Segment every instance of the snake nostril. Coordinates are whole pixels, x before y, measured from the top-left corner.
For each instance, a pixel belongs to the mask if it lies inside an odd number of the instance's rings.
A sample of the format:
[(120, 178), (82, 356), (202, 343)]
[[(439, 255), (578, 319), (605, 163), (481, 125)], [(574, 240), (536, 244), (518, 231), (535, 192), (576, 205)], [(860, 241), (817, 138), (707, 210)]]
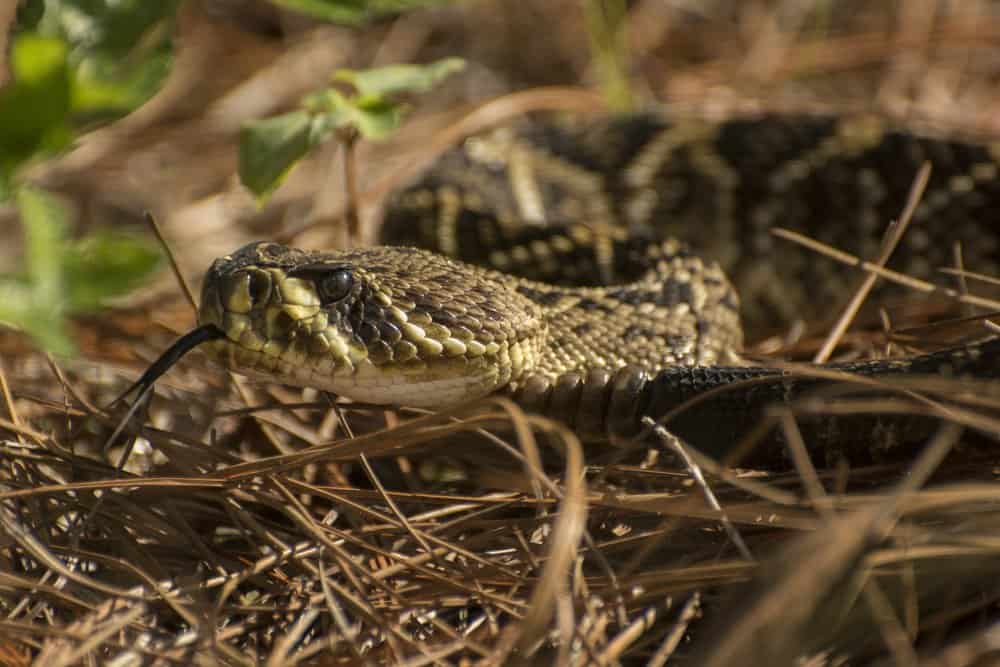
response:
[(270, 295), (271, 289), (271, 278), (269, 274), (263, 271), (253, 271), (249, 273), (248, 286), (248, 291), (251, 302), (255, 304), (263, 303), (267, 301)]

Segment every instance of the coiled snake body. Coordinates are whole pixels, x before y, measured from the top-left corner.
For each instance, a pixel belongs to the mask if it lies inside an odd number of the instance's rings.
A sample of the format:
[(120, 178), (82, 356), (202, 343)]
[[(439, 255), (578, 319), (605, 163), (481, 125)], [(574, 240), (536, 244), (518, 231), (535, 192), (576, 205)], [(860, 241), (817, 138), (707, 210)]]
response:
[[(877, 120), (767, 117), (711, 125), (700, 123), (670, 125), (656, 115), (638, 115), (577, 124), (542, 124), (475, 137), (445, 156), (421, 181), (393, 197), (382, 233), (387, 242), (426, 246), (438, 252), (389, 245), (323, 254), (270, 243), (251, 244), (216, 262), (205, 277), (199, 321), (218, 326), (227, 338), (209, 344), (215, 357), (240, 373), (324, 389), (366, 402), (442, 407), (505, 388), (526, 405), (563, 419), (585, 436), (634, 434), (643, 415), (660, 416), (698, 392), (744, 378), (768, 380), (718, 399), (670, 425), (710, 451), (720, 451), (774, 399), (784, 400), (810, 383), (793, 383), (777, 371), (743, 365), (739, 300), (725, 273), (735, 275), (745, 302), (744, 315), (758, 330), (781, 325), (792, 316), (831, 308), (849, 283), (827, 265), (807, 256), (776, 251), (766, 229), (776, 224), (798, 228), (854, 252), (872, 255), (884, 225), (900, 212), (915, 171), (924, 160), (932, 161), (932, 181), (896, 265), (922, 275), (951, 257), (952, 241), (962, 241), (966, 262), (980, 270), (993, 269), (1000, 252), (993, 224), (1000, 206), (1000, 150), (991, 144), (938, 139), (885, 129)], [(836, 366), (840, 370), (869, 375), (943, 372), (995, 376), (1000, 343), (989, 341), (927, 356)], [(892, 426), (894, 438), (903, 438), (914, 419)], [(452, 254), (489, 269), (439, 255)], [(842, 427), (825, 439), (844, 439)], [(880, 428), (878, 420), (862, 423), (862, 428)]]

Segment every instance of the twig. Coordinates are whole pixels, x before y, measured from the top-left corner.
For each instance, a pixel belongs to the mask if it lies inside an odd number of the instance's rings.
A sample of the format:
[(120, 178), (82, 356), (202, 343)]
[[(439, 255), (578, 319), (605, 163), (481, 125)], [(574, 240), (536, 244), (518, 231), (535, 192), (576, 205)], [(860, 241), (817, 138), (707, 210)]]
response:
[(161, 246), (169, 262), (176, 279), (192, 309), (193, 313), (197, 316), (198, 308), (196, 299), (192, 290), (185, 278), (174, 255), (161, 230), (155, 217), (151, 212), (147, 211), (144, 215), (145, 220), (153, 232)]
[[(358, 206), (367, 206), (382, 201), (389, 193), (466, 137), (494, 126), (530, 111), (567, 111), (579, 113), (597, 113), (606, 109), (604, 102), (599, 94), (585, 88), (568, 86), (562, 87), (555, 86), (535, 88), (505, 95), (484, 103), (431, 136), (425, 148), (421, 150), (404, 166), (393, 170), (359, 194)], [(286, 241), (315, 225), (319, 220), (310, 220), (286, 227), (277, 238)], [(331, 214), (335, 217), (346, 215), (343, 209)]]
[(886, 280), (912, 289), (921, 293), (941, 295), (955, 300), (960, 303), (974, 305), (993, 310), (1000, 310), (1000, 301), (984, 298), (969, 294), (964, 295), (953, 289), (947, 288), (894, 271), (863, 260), (852, 254), (842, 251), (793, 231), (782, 228), (772, 228), (772, 234), (801, 245), (849, 266), (853, 266), (874, 274)]
[(983, 631), (962, 639), (943, 649), (937, 654), (920, 662), (923, 667), (960, 667), (980, 663), (980, 659), (986, 656), (994, 657), (1000, 649), (1000, 623), (994, 623)]
[(655, 422), (650, 417), (646, 416), (641, 419), (644, 426), (653, 430), (663, 443), (680, 456), (686, 466), (702, 490), (706, 501), (712, 509), (719, 513), (720, 520), (729, 537), (743, 558), (749, 561), (756, 561), (746, 544), (717, 499), (703, 475), (701, 469), (690, 455), (680, 439)]
[[(509, 626), (499, 640), (495, 654), (488, 660), (486, 664), (504, 664), (506, 659), (515, 648), (522, 652), (528, 652), (547, 633), (552, 612), (556, 606), (557, 597), (568, 594), (568, 575), (572, 563), (577, 557), (579, 543), (584, 533), (587, 513), (583, 450), (575, 435), (560, 427), (554, 427), (555, 431), (563, 442), (565, 458), (565, 488), (560, 506), (560, 512), (549, 538), (549, 554), (527, 606), (527, 613), (519, 623)], [(543, 484), (547, 479), (539, 470), (538, 477)], [(505, 403), (507, 399), (495, 399)]]
[(956, 267), (942, 267), (938, 269), (939, 272), (950, 275), (957, 276), (963, 279), (963, 283), (967, 280), (972, 280), (981, 282), (992, 285), (1000, 285), (1000, 278), (989, 275), (966, 270), (962, 267), (958, 266)]
[(834, 514), (830, 501), (809, 456), (808, 451), (792, 411), (782, 409), (781, 413), (780, 422), (794, 464), (808, 496), (811, 504), (821, 515), (828, 519), (833, 518)]
[(878, 584), (876, 579), (872, 578), (867, 581), (863, 591), (864, 597), (880, 629), (883, 641), (895, 659), (894, 664), (900, 667), (907, 666), (915, 667), (919, 662), (916, 652), (891, 603)]
[(356, 146), (358, 138), (358, 132), (351, 127), (340, 133), (340, 142), (343, 147), (344, 161), (344, 180), (346, 199), (344, 214), (347, 230), (347, 242), (351, 245), (358, 244), (361, 237), (359, 211), (359, 203), (360, 199), (357, 186), (356, 169)]
[(647, 667), (662, 667), (673, 654), (686, 632), (692, 620), (696, 617), (701, 606), (701, 597), (699, 592), (695, 592), (684, 605), (674, 626), (664, 639), (660, 646), (647, 663)]
[[(11, 423), (18, 429), (22, 428), (22, 422), (14, 403), (7, 380), (3, 365), (2, 359), (0, 359), (0, 390), (8, 413), (11, 419)], [(19, 430), (16, 434), (20, 443), (24, 445), (23, 435)]]
[[(929, 162), (924, 162), (917, 174), (911, 187), (905, 207), (899, 220), (891, 224), (875, 266), (884, 267), (909, 225), (929, 180), (931, 166)], [(813, 359), (814, 363), (823, 363), (827, 361), (878, 279), (878, 275), (869, 272), (825, 340), (823, 345)]]
[(630, 625), (608, 642), (599, 657), (600, 664), (612, 664), (618, 660), (624, 650), (635, 642), (648, 630), (652, 627), (656, 620), (657, 615), (655, 607), (649, 607), (634, 621)]

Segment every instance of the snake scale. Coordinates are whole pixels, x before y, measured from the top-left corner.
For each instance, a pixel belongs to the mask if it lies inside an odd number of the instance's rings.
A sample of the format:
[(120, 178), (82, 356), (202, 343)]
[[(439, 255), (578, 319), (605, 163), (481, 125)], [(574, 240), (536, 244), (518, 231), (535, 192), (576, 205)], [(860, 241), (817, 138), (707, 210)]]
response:
[[(468, 138), (444, 156), (415, 183), (391, 197), (381, 235), (387, 245), (326, 253), (263, 242), (249, 245), (213, 263), (204, 283), (198, 322), (218, 327), (226, 337), (208, 343), (212, 357), (246, 375), (327, 390), (364, 402), (440, 408), (504, 389), (529, 408), (557, 417), (586, 438), (621, 440), (637, 434), (642, 416), (661, 417), (695, 395), (742, 380), (753, 380), (683, 413), (667, 426), (708, 452), (722, 455), (770, 403), (790, 400), (823, 385), (742, 362), (743, 318), (755, 332), (778, 329), (797, 316), (831, 313), (854, 284), (827, 262), (777, 246), (768, 229), (788, 226), (865, 258), (876, 255), (885, 225), (900, 213), (919, 165), (931, 162), (931, 181), (891, 266), (922, 277), (952, 262), (953, 242), (960, 241), (966, 263), (980, 271), (994, 270), (1000, 259), (1000, 236), (993, 229), (1000, 210), (1000, 144), (935, 136), (889, 126), (879, 119), (766, 115), (714, 124), (698, 121), (671, 122), (656, 113), (524, 123)], [(1000, 344), (994, 339), (924, 356), (826, 366), (830, 369), (872, 377), (924, 374), (995, 376), (1000, 368)], [(928, 419), (870, 416), (816, 429), (813, 446), (827, 462), (847, 453), (853, 435), (879, 433), (890, 443), (927, 433)]]

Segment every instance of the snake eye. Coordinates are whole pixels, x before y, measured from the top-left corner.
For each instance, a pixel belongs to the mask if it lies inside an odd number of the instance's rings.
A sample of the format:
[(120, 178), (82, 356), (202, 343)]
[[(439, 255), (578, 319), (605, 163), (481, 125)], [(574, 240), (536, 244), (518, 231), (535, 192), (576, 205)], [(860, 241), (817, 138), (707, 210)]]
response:
[(328, 273), (318, 280), (317, 284), (320, 298), (323, 303), (330, 303), (342, 300), (349, 294), (354, 284), (354, 280), (351, 271), (345, 268), (339, 268)]

